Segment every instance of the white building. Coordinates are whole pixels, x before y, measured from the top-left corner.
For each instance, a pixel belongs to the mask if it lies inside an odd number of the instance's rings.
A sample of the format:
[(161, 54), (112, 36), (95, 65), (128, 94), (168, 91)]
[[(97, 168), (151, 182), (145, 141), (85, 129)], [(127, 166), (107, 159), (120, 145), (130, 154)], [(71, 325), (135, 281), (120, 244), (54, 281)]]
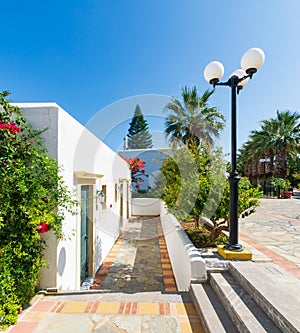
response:
[(63, 224), (63, 232), (66, 236), (66, 240), (57, 240), (52, 231), (42, 234), (47, 244), (44, 258), (48, 264), (47, 268), (42, 269), (40, 277), (40, 288), (56, 288), (66, 290), (72, 290), (79, 289), (81, 284), (86, 277), (93, 276), (106, 257), (125, 224), (130, 216), (131, 180), (129, 165), (120, 157), (59, 106), (55, 103), (16, 103), (21, 111), (31, 124), (34, 129), (41, 129), (48, 128), (42, 135), (45, 140), (45, 145), (48, 150), (49, 156), (54, 157), (63, 168), (62, 175), (68, 187), (76, 190), (78, 198), (81, 202), (81, 210), (76, 217), (68, 214)]

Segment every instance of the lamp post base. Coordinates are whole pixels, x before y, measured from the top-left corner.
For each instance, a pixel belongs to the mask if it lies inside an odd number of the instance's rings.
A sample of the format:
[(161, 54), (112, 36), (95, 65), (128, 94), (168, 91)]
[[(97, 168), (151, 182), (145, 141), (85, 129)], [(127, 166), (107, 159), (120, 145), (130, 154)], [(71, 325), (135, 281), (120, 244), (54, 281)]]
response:
[(224, 249), (231, 251), (234, 251), (239, 252), (243, 251), (243, 246), (239, 244), (234, 244), (226, 243), (228, 244), (224, 245)]
[(223, 257), (224, 259), (229, 260), (251, 260), (252, 258), (252, 253), (246, 248), (244, 247), (243, 246), (241, 251), (232, 250), (226, 249), (226, 245), (218, 245), (217, 248), (219, 255)]

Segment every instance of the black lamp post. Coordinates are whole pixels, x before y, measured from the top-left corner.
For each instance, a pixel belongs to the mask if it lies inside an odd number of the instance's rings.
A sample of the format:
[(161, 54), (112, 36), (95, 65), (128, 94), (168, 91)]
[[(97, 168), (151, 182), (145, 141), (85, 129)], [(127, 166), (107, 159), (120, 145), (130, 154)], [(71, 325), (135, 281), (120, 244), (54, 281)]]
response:
[(258, 69), (262, 66), (265, 57), (263, 51), (258, 48), (252, 48), (245, 52), (241, 60), (241, 67), (244, 69), (239, 69), (232, 73), (227, 82), (219, 82), (224, 74), (224, 68), (221, 62), (215, 61), (212, 62), (207, 65), (204, 71), (204, 76), (207, 81), (214, 86), (229, 86), (231, 89), (231, 171), (228, 178), (230, 185), (230, 202), (229, 206), (230, 212), (230, 221), (229, 242), (224, 247), (225, 249), (233, 251), (242, 251), (243, 247), (238, 242), (238, 185), (240, 178), (238, 174), (236, 153), (237, 149), (237, 109), (236, 105), (237, 95), (239, 92)]

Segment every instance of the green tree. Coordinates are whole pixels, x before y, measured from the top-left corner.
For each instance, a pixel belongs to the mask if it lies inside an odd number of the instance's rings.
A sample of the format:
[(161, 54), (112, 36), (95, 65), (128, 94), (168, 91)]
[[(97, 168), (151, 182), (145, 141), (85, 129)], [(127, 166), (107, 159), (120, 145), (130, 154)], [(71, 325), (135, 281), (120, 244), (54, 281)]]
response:
[(263, 120), (261, 123), (261, 129), (252, 131), (248, 141), (244, 144), (240, 153), (240, 161), (245, 165), (251, 165), (249, 164), (257, 165), (260, 158), (270, 158), (269, 166), (270, 166), (272, 175), (278, 178), (287, 178), (288, 160), (293, 160), (300, 151), (299, 145), (300, 143), (300, 123), (299, 125), (300, 114), (295, 112), (285, 111), (281, 112), (277, 110), (276, 114), (276, 118), (272, 118), (268, 120)]
[[(229, 230), (229, 184), (225, 170), (226, 168), (226, 163), (220, 150), (210, 151), (201, 147), (190, 149), (183, 148), (175, 150), (172, 155), (164, 160), (161, 169), (165, 179), (165, 183), (162, 196), (170, 212), (175, 215), (178, 220), (189, 221), (193, 221), (196, 227), (208, 218), (211, 224), (211, 238), (217, 238), (223, 230)], [(244, 217), (249, 215), (254, 212), (261, 196), (261, 191), (257, 188), (252, 186), (247, 178), (242, 178), (239, 184), (239, 217)]]
[(176, 145), (181, 142), (189, 147), (199, 146), (201, 141), (203, 141), (210, 145), (212, 144), (215, 138), (219, 136), (219, 132), (224, 128), (225, 117), (214, 107), (208, 107), (208, 100), (215, 90), (206, 90), (201, 97), (198, 94), (195, 86), (191, 88), (185, 87), (181, 90), (182, 102), (175, 98), (166, 106), (166, 111), (169, 113), (165, 122), (165, 132), (170, 142), (171, 143)]
[(55, 160), (48, 157), (38, 131), (34, 131), (16, 106), (11, 105), (7, 99), (9, 92), (2, 92), (0, 96), (0, 198), (1, 205), (0, 217), (0, 327), (16, 322), (19, 309), (26, 305), (34, 294), (40, 269), (44, 263), (42, 256), (44, 245), (41, 233), (52, 229), (59, 238), (63, 238), (62, 225), (66, 212), (75, 213), (76, 201), (72, 199), (72, 195), (66, 187), (60, 174), (60, 168)]
[(161, 170), (165, 178), (165, 181), (162, 198), (166, 203), (170, 211), (180, 220), (193, 221), (197, 226), (199, 223), (199, 219), (201, 215), (211, 216), (216, 208), (222, 194), (226, 181), (225, 168), (225, 164), (220, 150), (211, 151), (200, 146), (188, 149), (185, 147), (174, 150), (172, 154), (164, 160), (162, 165)]
[(143, 115), (141, 109), (139, 105), (136, 105), (136, 106), (133, 117), (129, 125), (131, 127), (129, 127), (127, 136), (128, 140), (127, 148), (132, 149), (143, 149), (152, 148), (153, 146), (152, 141), (152, 137), (148, 129), (148, 124)]

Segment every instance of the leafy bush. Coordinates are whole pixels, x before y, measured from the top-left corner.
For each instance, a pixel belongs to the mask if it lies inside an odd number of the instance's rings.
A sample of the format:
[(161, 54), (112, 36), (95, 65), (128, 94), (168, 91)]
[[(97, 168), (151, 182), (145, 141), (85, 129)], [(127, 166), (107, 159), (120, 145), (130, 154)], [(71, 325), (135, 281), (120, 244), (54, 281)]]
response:
[(40, 137), (40, 132), (33, 130), (16, 106), (11, 105), (7, 99), (9, 92), (2, 92), (0, 96), (0, 198), (1, 205), (0, 217), (0, 327), (14, 323), (17, 319), (19, 310), (24, 307), (35, 293), (39, 271), (43, 264), (42, 253), (45, 245), (39, 233), (52, 229), (58, 237), (63, 238), (62, 229), (62, 223), (66, 211), (75, 213), (76, 202), (72, 199), (72, 195), (64, 184), (60, 174), (60, 169), (56, 161), (48, 156)]
[(225, 244), (228, 242), (228, 238), (225, 234), (221, 233), (220, 234), (216, 236), (208, 229), (204, 226), (201, 226), (197, 227), (190, 227), (186, 229), (185, 230), (192, 242), (197, 248), (210, 247), (215, 247), (219, 244)]
[[(255, 212), (256, 207), (259, 205), (259, 201), (262, 195), (262, 192), (259, 187), (253, 187), (250, 182), (248, 178), (242, 177), (238, 184), (238, 190), (239, 194), (238, 199), (238, 214), (239, 218), (243, 218), (248, 216)], [(224, 230), (229, 232), (229, 218), (230, 212), (229, 208), (230, 190), (229, 181), (227, 181), (225, 189), (218, 207), (210, 219), (213, 225), (212, 234), (216, 237)]]
[[(183, 221), (193, 221), (196, 227), (210, 220), (210, 227), (211, 239), (217, 239), (223, 230), (229, 231), (229, 184), (225, 170), (225, 163), (220, 150), (212, 151), (208, 148), (204, 146), (195, 147), (193, 151), (184, 148), (176, 150), (173, 154), (164, 160), (162, 165), (161, 170), (165, 178), (165, 183), (162, 198), (165, 202), (170, 212), (175, 215), (178, 220)], [(253, 213), (258, 205), (262, 193), (259, 188), (252, 187), (250, 181), (246, 178), (242, 178), (239, 182), (239, 217), (244, 217)]]
[(288, 189), (291, 185), (290, 181), (287, 179), (271, 177), (270, 180), (270, 184), (274, 186), (280, 186), (281, 189)]

